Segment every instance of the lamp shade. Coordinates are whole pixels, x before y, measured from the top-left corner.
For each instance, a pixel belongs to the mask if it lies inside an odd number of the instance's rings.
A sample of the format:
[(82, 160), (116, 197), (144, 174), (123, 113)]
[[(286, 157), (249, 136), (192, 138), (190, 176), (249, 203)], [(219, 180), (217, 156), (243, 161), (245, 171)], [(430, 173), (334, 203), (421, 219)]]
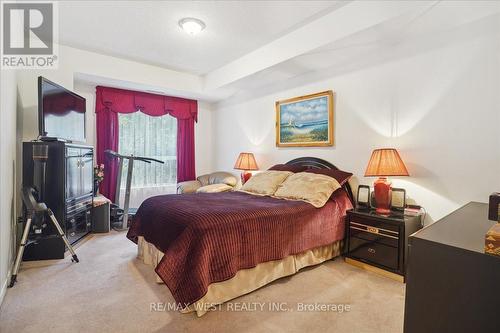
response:
[(364, 176), (409, 176), (407, 169), (399, 154), (397, 150), (392, 148), (386, 148), (382, 149), (377, 149), (373, 151)]
[(241, 152), (243, 153), (240, 153), (236, 162), (234, 166), (234, 169), (245, 170), (258, 170), (258, 167), (254, 156), (253, 153)]

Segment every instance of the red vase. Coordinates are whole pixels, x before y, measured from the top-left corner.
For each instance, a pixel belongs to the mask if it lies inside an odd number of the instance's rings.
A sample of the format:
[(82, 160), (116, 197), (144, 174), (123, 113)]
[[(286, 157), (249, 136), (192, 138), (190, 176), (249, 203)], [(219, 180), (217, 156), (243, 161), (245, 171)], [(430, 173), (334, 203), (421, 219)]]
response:
[(391, 189), (391, 182), (388, 181), (387, 177), (379, 177), (374, 183), (374, 187), (375, 199), (377, 207), (376, 208), (376, 212), (380, 214), (390, 214), (391, 194), (392, 190)]
[(250, 178), (252, 175), (251, 173), (247, 171), (243, 171), (241, 174), (241, 179), (242, 185), (246, 183)]

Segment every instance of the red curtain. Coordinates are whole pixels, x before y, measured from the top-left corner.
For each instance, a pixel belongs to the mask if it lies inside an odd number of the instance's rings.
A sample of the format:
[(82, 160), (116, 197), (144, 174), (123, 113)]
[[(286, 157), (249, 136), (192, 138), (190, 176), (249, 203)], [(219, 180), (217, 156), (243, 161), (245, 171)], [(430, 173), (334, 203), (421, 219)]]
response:
[(118, 152), (118, 113), (130, 113), (139, 111), (151, 116), (162, 116), (168, 114), (177, 119), (177, 182), (195, 179), (195, 156), (194, 133), (194, 124), (197, 120), (197, 101), (186, 99), (121, 89), (98, 86), (96, 90), (96, 109), (97, 141), (97, 163), (105, 165), (105, 177), (100, 186), (100, 193), (113, 200), (115, 196), (118, 164), (116, 160), (108, 158), (104, 152), (107, 148)]

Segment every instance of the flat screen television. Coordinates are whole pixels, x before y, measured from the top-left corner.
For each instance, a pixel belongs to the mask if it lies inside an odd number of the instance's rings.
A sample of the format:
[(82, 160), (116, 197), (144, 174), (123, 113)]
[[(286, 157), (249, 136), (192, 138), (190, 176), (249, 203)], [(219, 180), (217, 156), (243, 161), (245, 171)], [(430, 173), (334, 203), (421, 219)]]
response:
[(47, 79), (40, 76), (38, 79), (38, 101), (39, 123), (39, 133), (42, 140), (61, 140), (74, 142), (85, 142), (85, 125), (86, 99)]

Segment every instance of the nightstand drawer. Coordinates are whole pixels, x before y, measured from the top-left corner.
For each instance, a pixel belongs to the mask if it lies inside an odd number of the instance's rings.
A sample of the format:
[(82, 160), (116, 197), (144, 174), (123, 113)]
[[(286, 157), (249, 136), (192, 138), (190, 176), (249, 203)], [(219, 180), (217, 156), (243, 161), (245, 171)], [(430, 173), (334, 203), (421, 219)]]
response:
[(379, 227), (368, 225), (351, 221), (349, 225), (349, 234), (351, 237), (355, 237), (363, 239), (372, 242), (378, 242), (390, 246), (394, 247), (398, 247), (399, 243), (399, 234), (398, 232)]
[(360, 224), (367, 225), (387, 230), (397, 233), (399, 233), (399, 226), (394, 224), (388, 223), (383, 222), (377, 219), (373, 218), (360, 217), (355, 215), (351, 215), (350, 218), (351, 223), (355, 223)]
[(391, 247), (377, 242), (373, 242), (360, 238), (354, 237), (350, 237), (349, 242), (349, 257), (351, 257), (359, 259), (383, 266), (394, 270), (398, 270), (398, 248)]

